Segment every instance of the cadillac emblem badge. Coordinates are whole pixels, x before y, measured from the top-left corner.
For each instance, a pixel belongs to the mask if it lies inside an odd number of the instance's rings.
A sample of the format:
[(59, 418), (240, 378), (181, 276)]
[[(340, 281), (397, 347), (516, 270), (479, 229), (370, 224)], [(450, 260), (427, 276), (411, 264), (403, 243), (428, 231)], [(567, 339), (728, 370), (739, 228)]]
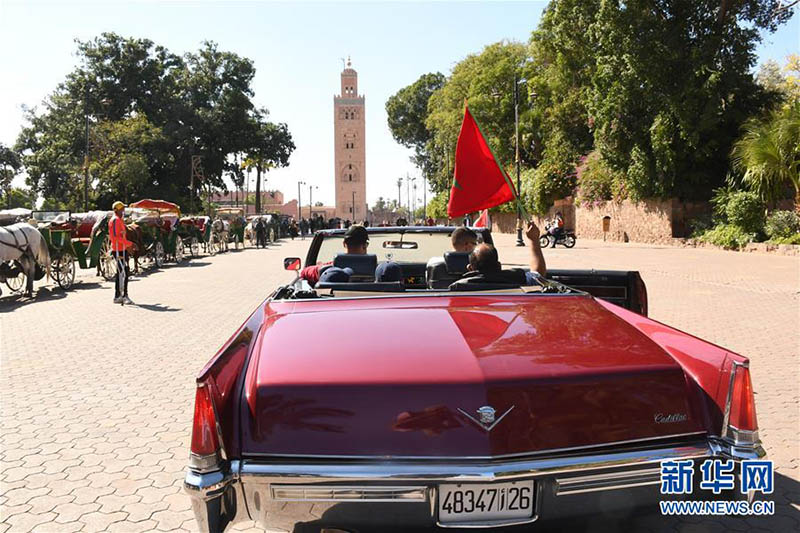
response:
[(477, 411), (478, 419), (467, 412), (460, 408), (457, 410), (463, 415), (476, 424), (482, 429), (488, 432), (492, 430), (514, 407), (513, 405), (500, 416), (496, 418), (496, 410), (489, 405), (480, 407)]

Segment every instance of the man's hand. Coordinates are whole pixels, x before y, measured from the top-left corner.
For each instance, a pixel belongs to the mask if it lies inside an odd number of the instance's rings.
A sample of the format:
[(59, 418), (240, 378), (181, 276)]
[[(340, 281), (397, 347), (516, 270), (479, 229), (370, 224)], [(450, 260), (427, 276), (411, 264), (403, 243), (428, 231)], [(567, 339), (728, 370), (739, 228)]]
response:
[(532, 272), (537, 272), (542, 276), (546, 276), (546, 265), (539, 241), (540, 233), (539, 229), (535, 223), (531, 220), (528, 224), (526, 232), (526, 236), (530, 239), (531, 261), (530, 268)]
[(540, 235), (540, 231), (537, 225), (531, 220), (527, 226), (526, 235), (530, 240), (534, 242), (538, 242)]

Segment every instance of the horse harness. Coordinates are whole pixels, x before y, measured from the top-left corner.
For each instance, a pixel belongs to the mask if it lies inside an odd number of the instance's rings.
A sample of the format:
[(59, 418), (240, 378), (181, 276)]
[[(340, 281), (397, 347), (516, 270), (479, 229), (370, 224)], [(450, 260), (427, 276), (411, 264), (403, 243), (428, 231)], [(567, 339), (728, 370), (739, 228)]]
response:
[(14, 231), (10, 230), (6, 230), (5, 232), (11, 235), (15, 242), (15, 244), (13, 245), (7, 242), (0, 240), (0, 244), (13, 248), (14, 248), (24, 255), (30, 248), (30, 243), (25, 232), (19, 229), (20, 232), (25, 239), (24, 245), (20, 245), (20, 243), (16, 236)]

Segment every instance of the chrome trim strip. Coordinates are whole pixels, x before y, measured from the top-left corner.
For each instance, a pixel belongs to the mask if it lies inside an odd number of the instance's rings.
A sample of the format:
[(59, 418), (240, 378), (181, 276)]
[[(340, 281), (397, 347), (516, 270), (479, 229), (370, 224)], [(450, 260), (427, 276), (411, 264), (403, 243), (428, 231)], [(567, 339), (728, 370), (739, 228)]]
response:
[(728, 386), (721, 431), (721, 437), (728, 437), (728, 425), (732, 401), (732, 395), (735, 376), (739, 366), (744, 366), (732, 359), (732, 364)]
[(749, 445), (760, 444), (759, 432), (757, 430), (753, 431), (749, 430), (742, 430), (734, 426), (729, 424), (728, 427), (730, 434), (730, 439), (734, 445)]
[(376, 503), (377, 502), (386, 502), (399, 503), (406, 502), (415, 503), (427, 501), (427, 487), (423, 486), (333, 486), (315, 485), (271, 484), (270, 489), (271, 498), (276, 501), (303, 502), (324, 502), (355, 501)]
[(651, 485), (660, 483), (661, 468), (648, 468), (635, 471), (620, 471), (589, 475), (560, 478), (556, 478), (556, 496), (569, 495), (590, 492), (621, 489), (633, 487)]
[(260, 453), (243, 452), (244, 461), (250, 458), (264, 459), (269, 458), (303, 459), (348, 460), (378, 460), (382, 461), (389, 460), (431, 460), (448, 461), (481, 460), (486, 461), (528, 457), (566, 452), (587, 450), (605, 447), (610, 447), (641, 443), (644, 444), (648, 443), (665, 442), (678, 438), (707, 436), (707, 431), (694, 432), (668, 435), (656, 437), (652, 437), (581, 446), (549, 449), (540, 451), (526, 452), (488, 456), (410, 456), (388, 455), (328, 455), (320, 454), (310, 455), (304, 454)]
[(470, 464), (403, 462), (360, 464), (266, 464), (246, 460), (242, 462), (240, 474), (243, 483), (291, 483), (294, 479), (298, 483), (351, 482), (355, 483), (383, 481), (462, 482), (474, 481), (479, 482), (528, 478), (532, 476), (640, 465), (657, 462), (667, 459), (684, 459), (710, 457), (713, 452), (708, 442), (704, 441), (677, 447), (651, 449), (589, 455), (543, 458), (495, 463), (476, 463)]
[[(329, 295), (324, 297), (309, 299), (273, 299), (276, 301), (289, 301), (300, 304), (308, 302), (322, 302), (376, 299), (396, 298), (445, 297), (462, 297), (477, 296), (484, 297), (488, 296), (501, 297), (506, 297), (510, 296), (514, 297), (535, 295), (553, 297), (591, 297), (590, 293), (585, 293), (576, 289), (569, 287), (571, 292), (543, 292), (539, 291), (531, 292), (525, 292), (521, 290), (519, 293), (501, 293), (488, 291), (469, 291), (449, 292), (449, 289), (419, 289), (420, 292), (401, 292), (381, 294), (371, 293), (370, 295), (360, 296), (333, 297)], [(406, 291), (413, 290), (417, 289), (406, 289)], [(432, 292), (421, 292), (423, 291), (434, 291)], [(516, 289), (514, 286), (509, 288)]]

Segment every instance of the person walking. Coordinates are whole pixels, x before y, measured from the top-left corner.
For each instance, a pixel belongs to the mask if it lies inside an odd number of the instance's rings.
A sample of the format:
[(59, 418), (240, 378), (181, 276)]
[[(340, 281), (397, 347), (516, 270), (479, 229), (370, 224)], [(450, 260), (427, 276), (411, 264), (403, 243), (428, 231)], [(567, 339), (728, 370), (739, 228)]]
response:
[(114, 303), (133, 305), (133, 301), (129, 298), (127, 289), (130, 272), (128, 266), (128, 249), (133, 243), (127, 240), (126, 235), (126, 227), (124, 223), (123, 217), (125, 205), (120, 201), (116, 201), (112, 206), (114, 214), (109, 222), (109, 236), (111, 243), (111, 251), (116, 260), (115, 291)]

